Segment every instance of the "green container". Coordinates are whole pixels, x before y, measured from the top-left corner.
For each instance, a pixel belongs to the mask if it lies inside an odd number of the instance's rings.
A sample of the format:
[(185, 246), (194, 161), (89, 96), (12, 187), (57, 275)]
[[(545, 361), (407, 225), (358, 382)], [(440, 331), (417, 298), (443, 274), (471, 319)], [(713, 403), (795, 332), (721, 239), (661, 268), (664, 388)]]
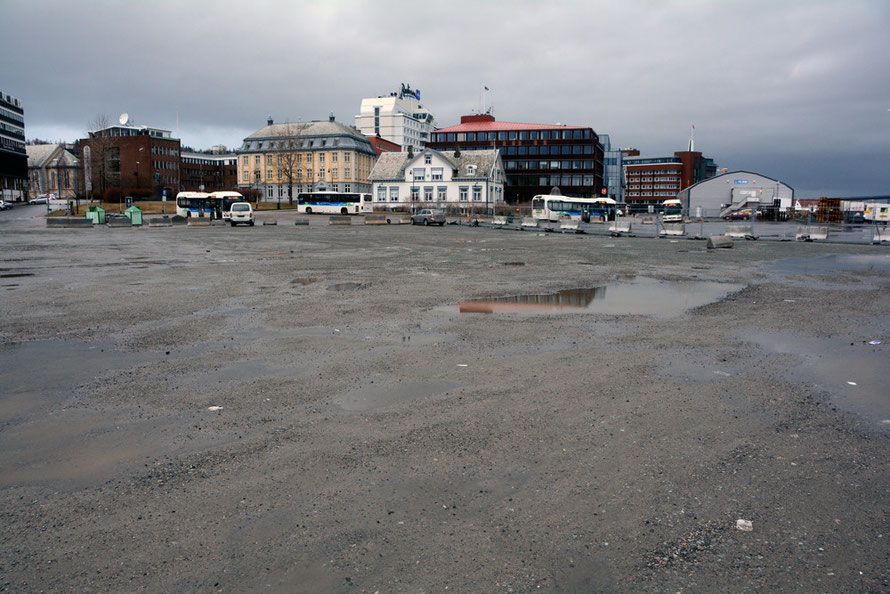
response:
[(89, 220), (95, 225), (101, 224), (105, 224), (105, 210), (100, 207), (96, 206), (91, 206), (87, 209), (85, 217)]
[(131, 224), (135, 226), (137, 225), (141, 226), (143, 223), (143, 215), (142, 210), (135, 206), (131, 206), (125, 210), (124, 214), (130, 219)]

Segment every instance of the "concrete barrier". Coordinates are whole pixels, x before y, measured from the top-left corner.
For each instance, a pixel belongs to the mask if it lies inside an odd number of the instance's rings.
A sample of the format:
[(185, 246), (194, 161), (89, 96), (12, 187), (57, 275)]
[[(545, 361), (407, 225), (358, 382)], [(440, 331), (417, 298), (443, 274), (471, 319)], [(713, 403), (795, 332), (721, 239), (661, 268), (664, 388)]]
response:
[(149, 227), (169, 227), (173, 224), (169, 216), (164, 216), (156, 217), (150, 217), (146, 220)]
[(295, 219), (294, 224), (298, 226), (305, 225), (309, 225), (309, 221), (305, 219)]
[(93, 224), (90, 220), (83, 217), (46, 217), (47, 228), (92, 228)]
[(200, 226), (211, 226), (211, 219), (208, 217), (189, 217), (187, 221), (187, 226), (191, 227)]
[(726, 228), (725, 235), (734, 238), (744, 239), (747, 238), (754, 238), (753, 229), (753, 225), (749, 224), (729, 224)]
[(264, 220), (262, 224), (264, 225), (262, 226), (275, 226), (279, 225), (277, 219), (271, 219), (269, 220)]
[(707, 247), (708, 249), (723, 248), (733, 248), (733, 239), (726, 235), (718, 235), (716, 236), (711, 236), (708, 238)]
[(664, 223), (661, 228), (659, 232), (659, 237), (667, 237), (686, 236), (685, 224), (681, 223)]
[(828, 226), (809, 226), (809, 230), (806, 225), (798, 225), (795, 239), (799, 241), (811, 241), (820, 240), (822, 241), (827, 240), (829, 232)]
[(874, 227), (873, 244), (879, 244), (883, 242), (890, 242), (890, 227), (883, 225), (875, 225)]
[(539, 226), (539, 220), (535, 218), (531, 217), (523, 217), (521, 220), (520, 229), (537, 229)]
[(647, 216), (641, 218), (640, 224), (647, 225), (654, 225), (655, 223), (655, 217), (651, 216)]
[(610, 223), (609, 230), (610, 234), (614, 236), (619, 236), (625, 233), (629, 234), (631, 231), (631, 222), (627, 220), (616, 219)]
[(559, 222), (559, 229), (564, 232), (568, 231), (577, 233), (581, 231), (580, 226), (581, 220), (568, 217), (560, 217)]
[(329, 225), (352, 225), (352, 217), (345, 215), (334, 215), (329, 217)]
[(507, 224), (507, 216), (493, 216), (491, 222), (492, 225), (496, 227), (501, 227)]
[(372, 214), (366, 214), (364, 217), (364, 225), (381, 225), (390, 224), (390, 220), (386, 214), (382, 213), (376, 213)]
[(110, 227), (132, 227), (132, 222), (128, 219), (120, 219), (115, 217), (113, 218), (106, 218), (106, 224)]

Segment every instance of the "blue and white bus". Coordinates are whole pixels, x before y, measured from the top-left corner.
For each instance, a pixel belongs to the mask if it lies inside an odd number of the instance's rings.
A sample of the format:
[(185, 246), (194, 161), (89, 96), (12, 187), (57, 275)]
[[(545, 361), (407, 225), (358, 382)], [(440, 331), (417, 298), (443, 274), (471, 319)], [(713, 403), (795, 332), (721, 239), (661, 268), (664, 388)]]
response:
[(184, 191), (178, 193), (176, 197), (176, 215), (183, 217), (187, 217), (210, 216), (215, 209), (210, 198), (210, 194), (202, 192), (188, 192)]
[(532, 216), (537, 219), (552, 221), (558, 221), (560, 217), (567, 217), (588, 222), (592, 219), (613, 220), (615, 215), (616, 204), (614, 200), (607, 198), (583, 198), (558, 195), (537, 195), (532, 200)]
[(362, 203), (371, 204), (371, 194), (333, 192), (329, 191), (299, 193), (297, 199), (299, 212), (309, 214), (317, 213), (326, 214), (357, 214), (368, 209)]

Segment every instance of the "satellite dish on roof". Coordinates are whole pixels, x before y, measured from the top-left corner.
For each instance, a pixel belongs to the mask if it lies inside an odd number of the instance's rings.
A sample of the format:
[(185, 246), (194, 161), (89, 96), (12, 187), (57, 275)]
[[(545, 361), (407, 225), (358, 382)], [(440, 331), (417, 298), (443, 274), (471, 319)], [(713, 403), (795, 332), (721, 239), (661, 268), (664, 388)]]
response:
[(121, 125), (127, 125), (129, 121), (129, 117), (128, 113), (125, 112), (120, 115), (119, 121)]

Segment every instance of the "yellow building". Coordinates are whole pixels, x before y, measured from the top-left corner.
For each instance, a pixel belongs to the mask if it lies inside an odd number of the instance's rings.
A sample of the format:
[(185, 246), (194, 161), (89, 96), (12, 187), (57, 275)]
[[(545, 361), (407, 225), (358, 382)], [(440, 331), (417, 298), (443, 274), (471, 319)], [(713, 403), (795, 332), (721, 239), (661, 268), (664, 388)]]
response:
[(258, 191), (263, 201), (285, 201), (301, 192), (316, 191), (371, 193), (369, 177), (377, 156), (370, 140), (353, 128), (336, 122), (333, 117), (326, 121), (320, 121), (276, 124), (270, 119), (265, 127), (244, 139), (242, 146), (236, 150), (238, 169), (238, 187), (244, 190), (252, 189)]

